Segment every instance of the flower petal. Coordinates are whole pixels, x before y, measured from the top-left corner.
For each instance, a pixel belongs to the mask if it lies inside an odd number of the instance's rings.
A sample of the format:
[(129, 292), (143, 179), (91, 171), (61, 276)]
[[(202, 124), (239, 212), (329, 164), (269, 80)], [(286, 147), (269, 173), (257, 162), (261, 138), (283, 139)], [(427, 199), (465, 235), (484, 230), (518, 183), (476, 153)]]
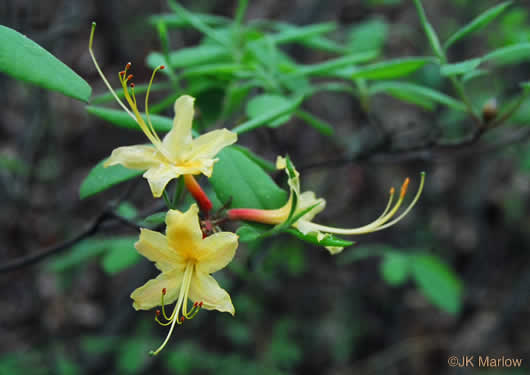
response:
[(175, 269), (179, 269), (183, 272), (185, 267), (185, 263), (181, 256), (180, 256), (173, 250), (169, 246), (167, 237), (158, 232), (143, 228), (142, 227), (139, 239), (135, 244), (137, 251), (151, 261), (155, 263), (156, 267), (163, 272), (166, 272)]
[(198, 260), (197, 265), (197, 271), (208, 274), (213, 273), (225, 267), (234, 257), (238, 244), (238, 237), (236, 234), (229, 232), (218, 232), (202, 240), (200, 247), (197, 252), (197, 256)]
[(296, 212), (301, 212), (310, 207), (315, 205), (317, 205), (298, 220), (310, 221), (319, 213), (324, 210), (326, 205), (326, 201), (322, 198), (317, 198), (314, 192), (310, 191), (306, 191), (299, 195), (299, 198), (297, 207)]
[(175, 116), (173, 122), (173, 126), (170, 132), (164, 137), (163, 144), (164, 148), (176, 159), (187, 147), (192, 141), (191, 131), (194, 114), (194, 98), (187, 95), (181, 95), (175, 102), (174, 106)]
[(229, 294), (225, 290), (221, 288), (215, 279), (211, 276), (204, 273), (195, 271), (193, 274), (189, 294), (189, 298), (194, 302), (203, 302), (203, 308), (210, 310), (217, 310), (223, 312), (228, 312), (233, 315), (236, 313)]
[(183, 276), (183, 272), (176, 270), (168, 273), (162, 273), (156, 278), (150, 280), (142, 286), (133, 291), (130, 296), (134, 300), (133, 307), (137, 310), (147, 310), (157, 306), (161, 305), (162, 290), (166, 287), (166, 294), (164, 298), (164, 304), (170, 304), (177, 300), (179, 294)]
[(182, 155), (186, 160), (201, 159), (212, 159), (221, 150), (225, 147), (237, 142), (237, 134), (225, 129), (217, 129), (204, 134), (193, 140), (191, 144), (191, 149), (186, 153)]
[(159, 164), (151, 168), (146, 171), (142, 176), (147, 179), (153, 195), (156, 199), (157, 198), (161, 197), (166, 186), (171, 180), (176, 178), (180, 176), (179, 169), (173, 167), (167, 164)]
[(159, 164), (160, 160), (156, 150), (153, 146), (143, 145), (135, 145), (133, 146), (125, 146), (114, 149), (110, 157), (105, 161), (104, 166), (106, 167), (118, 164), (122, 164), (126, 168), (141, 170), (148, 169)]
[(196, 204), (192, 204), (188, 210), (183, 213), (177, 210), (170, 210), (166, 216), (166, 222), (167, 226), (166, 233), (168, 240), (169, 246), (181, 256), (187, 259), (196, 259), (196, 250), (199, 249), (202, 241), (202, 233), (199, 222), (198, 213), (199, 210)]

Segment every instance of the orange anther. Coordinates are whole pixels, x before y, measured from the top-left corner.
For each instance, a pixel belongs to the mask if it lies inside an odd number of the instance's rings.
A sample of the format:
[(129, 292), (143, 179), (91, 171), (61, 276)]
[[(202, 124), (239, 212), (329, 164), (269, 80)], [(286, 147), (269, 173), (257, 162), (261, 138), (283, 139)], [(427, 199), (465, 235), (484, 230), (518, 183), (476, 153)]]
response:
[(199, 304), (199, 307), (202, 308), (203, 304), (202, 300)]
[(131, 67), (132, 63), (130, 62), (128, 62), (125, 67), (125, 71), (126, 71)]
[(130, 87), (133, 88), (135, 87), (135, 84), (134, 83), (130, 83)]
[(165, 295), (166, 295), (167, 290), (165, 289), (167, 288), (163, 288), (162, 290), (162, 294)]
[(160, 315), (160, 310), (157, 309), (156, 312), (155, 311), (157, 317), (161, 316)]
[(181, 316), (180, 321), (182, 323), (183, 323), (185, 318), (183, 317), (185, 316)]
[(165, 66), (163, 65), (161, 65), (159, 69), (161, 70), (165, 69)]
[(133, 75), (131, 74), (129, 74), (126, 79), (126, 81), (128, 81), (132, 79), (133, 79)]
[(126, 73), (124, 69), (123, 71), (120, 71), (119, 74), (122, 78), (125, 74)]
[(391, 187), (390, 191), (390, 195), (393, 195), (395, 192), (395, 188), (393, 187)]
[(401, 197), (403, 197), (406, 193), (410, 180), (408, 177), (407, 177), (404, 182), (401, 188)]

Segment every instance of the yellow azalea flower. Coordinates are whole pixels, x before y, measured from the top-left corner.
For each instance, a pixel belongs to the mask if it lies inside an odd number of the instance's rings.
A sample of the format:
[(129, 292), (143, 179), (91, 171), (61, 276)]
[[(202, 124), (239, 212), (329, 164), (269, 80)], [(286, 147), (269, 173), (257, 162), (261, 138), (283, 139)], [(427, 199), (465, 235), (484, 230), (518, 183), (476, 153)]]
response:
[[(281, 224), (287, 220), (292, 209), (293, 201), (297, 201), (293, 216), (301, 214), (306, 210), (310, 209), (291, 225), (305, 235), (310, 234), (315, 234), (318, 241), (322, 241), (331, 234), (348, 235), (357, 235), (370, 233), (387, 228), (397, 223), (407, 215), (419, 199), (424, 185), (425, 175), (422, 171), (419, 188), (414, 198), (407, 208), (397, 217), (391, 220), (400, 208), (405, 196), (409, 182), (408, 177), (402, 186), (399, 199), (392, 207), (395, 189), (391, 187), (389, 200), (383, 213), (371, 223), (357, 228), (339, 228), (321, 225), (313, 222), (314, 217), (324, 209), (326, 204), (325, 200), (316, 196), (313, 191), (300, 192), (299, 172), (293, 167), (288, 168), (286, 158), (278, 157), (276, 164), (277, 169), (285, 169), (288, 177), (288, 183), (290, 190), (290, 197), (285, 205), (275, 210), (239, 209), (228, 210), (228, 218), (235, 220), (239, 219), (271, 224)], [(332, 254), (340, 253), (344, 248), (333, 246), (327, 246), (326, 249)]]
[[(142, 176), (147, 179), (154, 197), (160, 197), (169, 181), (182, 175), (186, 176), (200, 174), (210, 177), (212, 173), (214, 164), (218, 159), (213, 157), (223, 148), (237, 142), (237, 134), (225, 129), (215, 130), (202, 135), (192, 140), (192, 123), (194, 115), (194, 98), (185, 94), (176, 100), (174, 106), (175, 115), (172, 128), (162, 141), (157, 134), (149, 118), (148, 101), (151, 86), (156, 72), (165, 68), (161, 65), (153, 71), (145, 97), (145, 105), (146, 121), (140, 114), (134, 92), (134, 84), (129, 82), (134, 78), (126, 73), (132, 64), (127, 64), (124, 70), (119, 73), (119, 79), (122, 86), (125, 99), (129, 105), (130, 109), (119, 99), (101, 70), (92, 51), (92, 45), (94, 26), (93, 26), (89, 44), (89, 51), (98, 72), (111, 93), (123, 109), (134, 119), (151, 143), (151, 145), (140, 145), (120, 147), (114, 150), (108, 160), (104, 163), (105, 167), (120, 164), (127, 168), (146, 171)], [(126, 84), (130, 85), (130, 90)]]
[[(133, 307), (137, 310), (147, 310), (161, 305), (164, 318), (168, 321), (164, 323), (159, 321), (157, 312), (157, 321), (163, 325), (171, 325), (170, 330), (164, 342), (153, 354), (158, 354), (167, 343), (176, 324), (180, 324), (186, 319), (191, 319), (201, 307), (210, 310), (216, 310), (234, 315), (235, 311), (229, 295), (225, 290), (221, 288), (211, 274), (225, 267), (234, 257), (238, 243), (238, 236), (230, 232), (218, 232), (204, 238), (200, 227), (197, 204), (193, 204), (187, 211), (183, 213), (177, 210), (171, 210), (167, 213), (166, 220), (167, 227), (165, 236), (158, 232), (142, 228), (139, 240), (135, 245), (136, 249), (147, 258), (160, 270), (161, 274), (134, 291), (130, 296), (134, 300)], [(170, 317), (165, 314), (164, 304), (176, 302), (175, 307)], [(189, 308), (188, 300), (195, 301), (193, 307)]]

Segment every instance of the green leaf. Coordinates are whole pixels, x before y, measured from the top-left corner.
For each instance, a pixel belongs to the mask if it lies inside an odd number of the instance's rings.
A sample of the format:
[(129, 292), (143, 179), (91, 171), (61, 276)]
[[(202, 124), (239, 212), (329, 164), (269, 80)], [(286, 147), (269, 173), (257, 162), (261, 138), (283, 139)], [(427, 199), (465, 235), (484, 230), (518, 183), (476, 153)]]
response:
[(181, 76), (183, 78), (194, 78), (206, 75), (214, 75), (218, 78), (223, 78), (230, 77), (236, 74), (244, 74), (246, 71), (242, 65), (234, 63), (212, 63), (186, 69), (182, 71)]
[(446, 60), (445, 54), (442, 48), (438, 37), (436, 32), (432, 26), (428, 21), (424, 10), (420, 0), (414, 0), (422, 26), (426, 34), (430, 45), (432, 50), (439, 59), (445, 62)]
[(287, 101), (282, 105), (275, 108), (271, 109), (266, 113), (251, 119), (231, 129), (234, 133), (240, 134), (252, 130), (256, 128), (267, 124), (279, 117), (294, 112), (301, 103), (303, 99), (303, 96), (299, 96), (295, 98)]
[(297, 117), (301, 118), (308, 124), (315, 129), (321, 134), (327, 136), (332, 136), (334, 133), (334, 129), (330, 124), (314, 115), (306, 111), (301, 110), (297, 110), (296, 113)]
[[(120, 109), (113, 109), (95, 106), (85, 106), (88, 113), (119, 127), (141, 131), (141, 129), (135, 120), (129, 116), (126, 112)], [(172, 129), (173, 120), (167, 117), (156, 115), (149, 115), (154, 128), (158, 132), (167, 132)], [(147, 121), (145, 114), (141, 114), (143, 119)]]
[(210, 181), (216, 194), (221, 201), (225, 203), (232, 199), (232, 203), (231, 207), (238, 208), (246, 208), (273, 209), (282, 206), (287, 200), (287, 193), (276, 185), (269, 175), (265, 173), (261, 167), (250, 159), (242, 152), (232, 147), (227, 147), (218, 154), (219, 161), (215, 165), (213, 174)]
[(141, 258), (140, 254), (135, 250), (134, 244), (138, 239), (136, 236), (134, 237), (127, 237), (116, 239), (108, 245), (107, 251), (102, 260), (102, 265), (105, 272), (109, 274), (115, 274), (137, 263)]
[(251, 242), (256, 240), (260, 238), (260, 236), (265, 232), (263, 231), (258, 229), (255, 225), (245, 224), (243, 225), (242, 225), (237, 229), (236, 233), (239, 237), (239, 241), (242, 242)]
[(391, 60), (364, 66), (353, 69), (353, 73), (349, 77), (353, 79), (357, 78), (374, 79), (385, 79), (401, 77), (409, 74), (419, 69), (429, 62), (432, 62), (432, 58), (418, 57), (410, 57), (406, 58), (403, 58)]
[(67, 66), (39, 45), (30, 39), (16, 31), (7, 27), (0, 25), (0, 71), (16, 79), (22, 80), (46, 89), (59, 92), (67, 96), (86, 102), (88, 102), (92, 90), (88, 83)]
[(434, 102), (442, 104), (459, 111), (466, 112), (466, 106), (461, 102), (438, 91), (422, 86), (410, 83), (389, 81), (374, 84), (368, 89), (371, 95), (383, 92), (402, 100), (416, 104), (430, 110), (434, 109)]
[(334, 31), (337, 27), (336, 23), (330, 22), (324, 23), (301, 27), (294, 27), (286, 29), (276, 34), (271, 35), (271, 37), (275, 43), (280, 44), (299, 41)]
[(481, 58), (475, 58), (457, 63), (446, 64), (442, 64), (440, 71), (443, 76), (448, 76), (468, 74), (473, 71), (481, 64), (482, 60)]
[(80, 189), (80, 198), (83, 199), (103, 191), (119, 183), (129, 180), (142, 174), (143, 171), (128, 169), (120, 165), (116, 165), (105, 168), (103, 165), (106, 160), (105, 158), (95, 166), (89, 173), (82, 183)]
[(241, 152), (250, 159), (257, 164), (266, 171), (270, 173), (273, 173), (277, 171), (275, 164), (274, 164), (267, 160), (262, 158), (247, 148), (239, 145), (233, 145), (231, 147)]
[(289, 228), (285, 231), (291, 234), (297, 238), (306, 242), (320, 246), (345, 247), (353, 245), (355, 242), (344, 240), (340, 238), (334, 236), (330, 234), (326, 235), (323, 239), (319, 241), (317, 237), (317, 234), (313, 233), (304, 234), (294, 228)]
[(530, 60), (530, 43), (520, 43), (498, 49), (486, 55), (481, 59), (484, 61), (491, 61), (498, 65), (516, 64), (521, 62)]
[[(248, 101), (246, 108), (246, 113), (248, 117), (252, 119), (265, 115), (269, 112), (271, 108), (276, 108), (284, 106), (288, 106), (292, 105), (292, 99), (279, 95), (266, 94), (262, 94), (254, 97)], [(285, 114), (287, 115), (279, 117), (272, 121), (267, 124), (268, 127), (274, 128), (284, 124), (290, 120), (292, 113)]]
[(469, 23), (454, 33), (444, 44), (444, 48), (447, 49), (453, 44), (457, 41), (461, 39), (469, 34), (479, 30), (486, 26), (506, 9), (510, 4), (511, 6), (512, 1), (507, 1), (485, 11), (475, 18)]
[[(169, 54), (169, 66), (176, 69), (181, 68), (198, 66), (214, 62), (226, 61), (227, 62), (231, 60), (231, 56), (229, 52), (225, 47), (217, 45), (199, 45), (195, 47), (183, 48)], [(152, 53), (147, 56), (147, 63), (152, 69), (164, 63), (164, 58), (162, 54), (155, 52)]]
[(402, 284), (406, 281), (409, 274), (410, 268), (409, 266), (410, 262), (409, 258), (405, 255), (395, 252), (389, 252), (384, 255), (380, 270), (385, 281), (389, 284), (393, 286), (397, 286)]
[(420, 254), (415, 256), (411, 257), (412, 263), (412, 272), (413, 276), (425, 295), (432, 303), (448, 312), (452, 314), (456, 314), (461, 310), (462, 287), (461, 282), (449, 267), (440, 261), (439, 258), (431, 255)]
[[(154, 26), (161, 22), (165, 24), (170, 28), (177, 28), (186, 27), (190, 26), (190, 22), (185, 18), (179, 15), (174, 13), (168, 14), (162, 14), (150, 16), (148, 20), (149, 23)], [(202, 13), (194, 12), (194, 16), (200, 20), (201, 22), (210, 26), (220, 26), (225, 25), (231, 21), (225, 17)]]
[(146, 223), (152, 225), (157, 225), (164, 224), (165, 222), (167, 212), (163, 211), (165, 212), (158, 212), (149, 216), (144, 219), (144, 223)]
[[(348, 49), (339, 44), (338, 43), (319, 34), (302, 39), (295, 40), (295, 42), (313, 49), (333, 53), (340, 54), (344, 54), (348, 52)], [(291, 30), (292, 31), (296, 30), (300, 30), (300, 27), (298, 26), (286, 23), (277, 23), (273, 26), (277, 28), (281, 31)]]
[(350, 32), (348, 38), (348, 45), (351, 51), (360, 52), (374, 50), (380, 51), (382, 48), (387, 38), (388, 32), (388, 25), (383, 19), (374, 19), (360, 23), (353, 27)]
[(328, 60), (325, 62), (316, 64), (299, 66), (296, 70), (289, 74), (288, 76), (294, 76), (307, 75), (305, 76), (326, 75), (332, 73), (342, 68), (350, 67), (356, 64), (366, 62), (372, 60), (378, 56), (377, 51), (372, 50), (348, 55), (333, 59)]

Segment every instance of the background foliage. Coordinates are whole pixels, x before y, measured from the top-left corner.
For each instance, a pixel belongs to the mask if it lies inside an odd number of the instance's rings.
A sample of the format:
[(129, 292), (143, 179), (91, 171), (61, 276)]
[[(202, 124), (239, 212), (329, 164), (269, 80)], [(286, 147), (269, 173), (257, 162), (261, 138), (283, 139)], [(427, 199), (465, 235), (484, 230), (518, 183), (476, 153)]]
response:
[[(151, 265), (131, 250), (138, 231), (122, 224), (131, 221), (155, 228), (160, 224), (164, 202), (153, 203), (145, 183), (139, 179), (111, 187), (139, 174), (115, 167), (108, 173), (96, 166), (115, 146), (146, 141), (121, 112), (107, 105), (110, 95), (93, 96), (87, 105), (0, 74), (0, 96), (5, 104), (0, 119), (0, 194), (5, 197), (0, 219), (1, 259), (7, 261), (71, 237), (82, 230), (111, 201), (113, 215), (122, 221), (104, 222), (99, 233), (44, 263), (0, 274), (5, 309), (0, 310), (0, 374), (110, 374), (175, 373), (280, 374), (454, 373), (447, 365), (448, 356), (478, 353), (530, 359), (529, 309), (530, 273), (529, 242), (530, 103), (525, 96), (530, 47), (530, 21), (526, 2), (426, 1), (418, 16), (417, 2), (393, 0), (282, 2), (229, 2), (126, 2), (44, 1), (38, 5), (9, 0), (0, 6), (0, 23), (26, 34), (79, 74), (78, 78), (54, 61), (38, 70), (30, 65), (8, 65), (13, 48), (0, 45), (0, 60), (4, 73), (86, 101), (91, 91), (77, 79), (85, 78), (97, 95), (105, 92), (86, 50), (91, 20), (98, 22), (94, 46), (103, 68), (112, 79), (127, 61), (132, 61), (139, 93), (155, 65), (166, 64), (165, 77), (158, 77), (151, 107), (154, 125), (162, 132), (170, 127), (172, 102), (183, 92), (197, 97), (195, 131), (227, 126), (240, 134), (240, 147), (226, 150), (210, 184), (218, 208), (232, 196), (234, 206), (278, 206), (286, 198), (284, 173), (276, 174), (271, 163), (277, 154), (289, 154), (302, 174), (303, 186), (328, 199), (322, 222), (352, 226), (371, 221), (383, 207), (389, 186), (398, 186), (407, 174), (416, 182), (422, 169), (428, 172), (425, 193), (407, 220), (385, 231), (354, 239), (358, 243), (337, 257), (287, 234), (245, 242), (228, 270), (216, 276), (233, 297), (237, 317), (203, 312), (175, 332), (170, 348), (154, 359), (146, 355), (164, 336), (149, 312), (134, 313), (128, 294), (155, 273)], [(491, 374), (522, 374), (524, 370), (504, 369)]]

